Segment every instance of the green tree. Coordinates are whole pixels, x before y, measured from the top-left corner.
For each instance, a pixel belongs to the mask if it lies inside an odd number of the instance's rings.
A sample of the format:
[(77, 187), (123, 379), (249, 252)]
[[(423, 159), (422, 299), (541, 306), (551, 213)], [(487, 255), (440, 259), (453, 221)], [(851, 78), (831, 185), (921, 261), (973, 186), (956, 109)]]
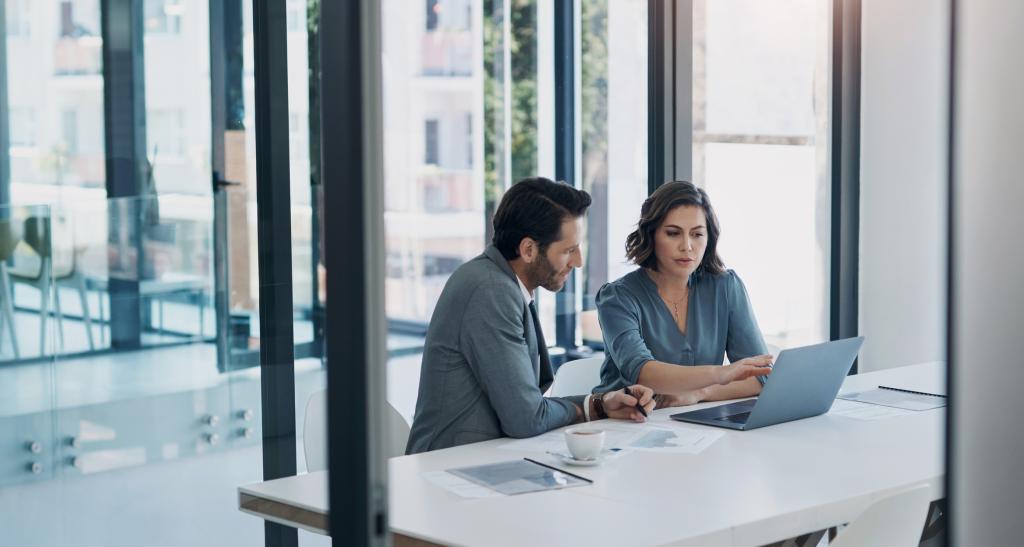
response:
[(608, 12), (608, 0), (582, 0), (581, 5), (581, 113), (580, 125), (583, 158), (582, 165), (582, 187), (588, 191), (592, 191), (595, 185), (607, 184), (608, 114), (608, 46), (607, 42)]

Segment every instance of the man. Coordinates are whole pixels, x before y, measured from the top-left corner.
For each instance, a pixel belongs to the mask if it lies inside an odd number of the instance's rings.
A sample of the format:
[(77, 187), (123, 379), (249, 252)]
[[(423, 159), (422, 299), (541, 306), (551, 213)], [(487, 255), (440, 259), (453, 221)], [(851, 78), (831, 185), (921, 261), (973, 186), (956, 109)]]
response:
[(653, 391), (640, 385), (629, 388), (637, 398), (618, 391), (603, 394), (547, 399), (543, 394), (554, 378), (532, 295), (538, 285), (555, 292), (561, 289), (574, 268), (583, 265), (580, 247), (581, 219), (592, 201), (587, 193), (541, 177), (522, 180), (506, 192), (494, 216), (494, 238), (483, 254), (460, 266), (448, 280), (435, 308), (425, 342), (417, 406), (406, 451), (410, 454), (509, 436), (519, 438), (533, 436), (566, 425), (606, 417), (644, 421), (644, 416), (635, 408), (638, 401), (648, 412), (654, 408)]

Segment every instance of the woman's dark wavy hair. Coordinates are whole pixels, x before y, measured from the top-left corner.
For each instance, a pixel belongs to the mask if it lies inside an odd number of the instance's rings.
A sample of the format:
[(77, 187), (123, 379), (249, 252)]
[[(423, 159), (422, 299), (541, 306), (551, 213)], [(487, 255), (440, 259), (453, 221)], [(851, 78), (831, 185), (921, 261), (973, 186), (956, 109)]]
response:
[(562, 224), (565, 220), (578, 218), (584, 215), (591, 202), (591, 197), (588, 193), (563, 183), (540, 177), (533, 177), (521, 180), (512, 186), (503, 196), (493, 218), (493, 226), (494, 230), (492, 242), (507, 260), (513, 260), (519, 256), (519, 245), (523, 238), (528, 237), (536, 241), (541, 252), (545, 252), (549, 245), (560, 238)]
[(716, 275), (726, 272), (724, 263), (717, 253), (717, 245), (720, 234), (720, 226), (716, 215), (706, 192), (687, 181), (672, 181), (661, 186), (642, 204), (641, 215), (636, 230), (626, 237), (626, 256), (628, 260), (641, 267), (657, 271), (657, 257), (655, 253), (655, 233), (671, 210), (681, 206), (697, 206), (702, 208), (705, 214), (708, 239), (707, 246), (702, 261), (694, 273), (699, 275), (705, 273)]

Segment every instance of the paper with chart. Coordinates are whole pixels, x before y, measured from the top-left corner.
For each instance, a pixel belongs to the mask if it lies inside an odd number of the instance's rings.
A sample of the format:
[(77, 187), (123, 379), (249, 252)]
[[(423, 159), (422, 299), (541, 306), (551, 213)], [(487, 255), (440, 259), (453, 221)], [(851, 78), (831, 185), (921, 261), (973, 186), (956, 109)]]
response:
[(445, 471), (422, 472), (421, 476), (428, 481), (452, 493), (464, 498), (482, 498), (496, 496), (500, 495), (500, 493)]
[(591, 480), (525, 459), (520, 459), (481, 465), (449, 469), (447, 472), (502, 494), (511, 495), (581, 486), (591, 484)]
[[(669, 427), (647, 425), (639, 427), (639, 431), (629, 442), (627, 448), (631, 450), (655, 452), (697, 454), (701, 452), (724, 435), (723, 431), (705, 428)], [(609, 425), (614, 428), (631, 429), (637, 429), (636, 425), (623, 423)]]
[[(602, 422), (588, 427), (605, 431), (604, 453), (624, 451), (647, 451), (698, 454), (723, 435), (722, 431), (699, 428), (666, 427), (624, 422)], [(563, 430), (556, 430), (532, 438), (512, 440), (497, 447), (502, 449), (538, 453), (567, 453)]]
[(833, 415), (862, 420), (877, 420), (890, 418), (900, 416), (915, 414), (915, 411), (893, 407), (850, 401), (836, 398), (828, 414)]

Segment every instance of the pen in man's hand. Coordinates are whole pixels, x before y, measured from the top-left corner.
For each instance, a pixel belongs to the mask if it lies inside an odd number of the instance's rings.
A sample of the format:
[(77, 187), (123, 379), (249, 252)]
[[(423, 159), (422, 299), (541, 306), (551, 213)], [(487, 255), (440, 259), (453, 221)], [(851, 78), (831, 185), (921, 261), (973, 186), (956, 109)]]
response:
[[(637, 397), (637, 402), (635, 408), (645, 417), (649, 416), (639, 401), (639, 397)], [(629, 396), (633, 396), (628, 386), (624, 388), (624, 393)]]

